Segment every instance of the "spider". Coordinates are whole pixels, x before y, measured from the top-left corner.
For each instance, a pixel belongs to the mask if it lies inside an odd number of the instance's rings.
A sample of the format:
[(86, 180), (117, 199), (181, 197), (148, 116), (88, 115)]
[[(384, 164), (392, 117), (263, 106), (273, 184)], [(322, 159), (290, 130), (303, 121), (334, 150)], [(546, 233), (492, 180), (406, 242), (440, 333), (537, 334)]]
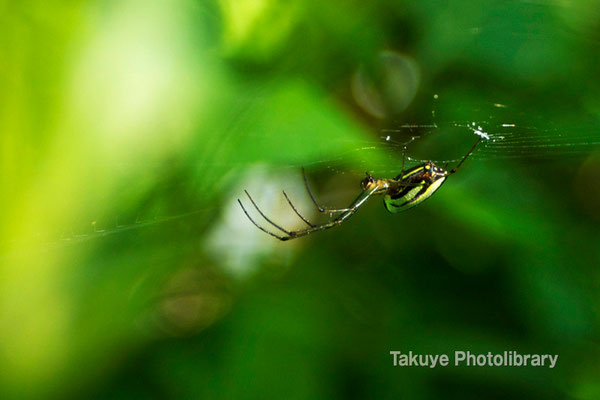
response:
[(465, 161), (473, 152), (483, 137), (479, 137), (473, 146), (452, 170), (448, 171), (435, 165), (431, 160), (404, 171), (404, 166), (406, 155), (406, 146), (403, 147), (402, 166), (401, 173), (394, 178), (385, 178), (379, 179), (375, 178), (367, 172), (365, 177), (361, 182), (362, 193), (346, 208), (338, 209), (330, 209), (319, 205), (310, 189), (304, 168), (302, 168), (303, 177), (307, 192), (320, 213), (338, 214), (328, 222), (315, 225), (302, 216), (291, 201), (284, 190), (283, 194), (290, 206), (302, 221), (309, 226), (304, 229), (288, 231), (272, 221), (262, 212), (248, 192), (244, 190), (250, 201), (259, 214), (271, 225), (284, 234), (273, 233), (260, 225), (252, 219), (240, 200), (238, 202), (248, 219), (260, 230), (282, 241), (298, 238), (316, 232), (332, 228), (341, 224), (353, 215), (371, 196), (384, 194), (384, 207), (391, 213), (397, 213), (411, 208), (421, 203), (433, 195), (440, 187), (447, 177), (455, 173)]

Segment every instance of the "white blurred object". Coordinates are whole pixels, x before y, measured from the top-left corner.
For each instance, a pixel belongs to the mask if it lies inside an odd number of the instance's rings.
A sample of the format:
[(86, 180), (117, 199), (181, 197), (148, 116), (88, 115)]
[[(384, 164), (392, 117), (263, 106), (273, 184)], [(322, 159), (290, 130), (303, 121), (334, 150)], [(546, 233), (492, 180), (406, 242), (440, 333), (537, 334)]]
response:
[(244, 203), (248, 211), (257, 222), (270, 229), (276, 229), (269, 225), (256, 211), (244, 193), (244, 189), (248, 190), (258, 205), (268, 217), (287, 229), (293, 229), (304, 224), (289, 206), (281, 191), (285, 190), (299, 210), (309, 219), (315, 216), (316, 210), (306, 192), (298, 169), (296, 174), (292, 168), (287, 172), (276, 172), (258, 164), (247, 171), (239, 186), (232, 192), (232, 196), (224, 204), (221, 218), (207, 236), (204, 248), (220, 266), (237, 278), (243, 278), (257, 271), (262, 261), (279, 259), (281, 265), (292, 255), (297, 243), (282, 242), (262, 232), (253, 225), (244, 214), (237, 201), (238, 198)]

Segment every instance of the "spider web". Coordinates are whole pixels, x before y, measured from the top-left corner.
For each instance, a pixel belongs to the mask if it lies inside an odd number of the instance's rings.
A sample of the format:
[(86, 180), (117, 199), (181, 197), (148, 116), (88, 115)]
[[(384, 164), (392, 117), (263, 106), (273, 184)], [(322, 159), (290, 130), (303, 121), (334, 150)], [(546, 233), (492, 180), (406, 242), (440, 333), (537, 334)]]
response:
[[(583, 118), (575, 117), (567, 121), (556, 121), (542, 120), (523, 112), (515, 112), (512, 107), (499, 103), (491, 103), (485, 107), (476, 109), (475, 114), (486, 114), (486, 117), (460, 120), (451, 118), (443, 120), (437, 117), (435, 109), (431, 111), (434, 122), (421, 124), (405, 123), (379, 130), (379, 137), (369, 141), (364, 141), (364, 145), (333, 158), (314, 161), (309, 165), (318, 168), (323, 168), (340, 173), (351, 171), (355, 172), (367, 170), (382, 174), (397, 174), (402, 160), (402, 150), (405, 145), (407, 150), (406, 163), (420, 163), (431, 160), (442, 166), (459, 162), (472, 142), (480, 135), (483, 139), (469, 159), (481, 162), (512, 159), (557, 161), (572, 158), (582, 158), (600, 150), (600, 126), (594, 118)], [(456, 147), (451, 142), (457, 138), (463, 143), (464, 153), (453, 151), (450, 155), (446, 147)], [(381, 161), (368, 165), (369, 159), (368, 154), (375, 152), (383, 156)], [(360, 165), (348, 165), (345, 160), (357, 156)]]
[[(278, 168), (281, 174), (277, 181), (280, 188), (288, 180), (297, 180), (297, 185), (291, 189), (300, 198), (304, 189), (298, 172), (302, 166), (310, 172), (324, 171), (337, 177), (347, 175), (350, 180), (367, 171), (381, 177), (397, 176), (401, 168), (403, 146), (407, 148), (406, 157), (407, 167), (430, 160), (441, 166), (457, 164), (479, 136), (484, 138), (470, 157), (470, 162), (482, 162), (517, 159), (536, 161), (546, 160), (553, 161), (582, 158), (600, 150), (600, 131), (597, 120), (592, 119), (573, 118), (566, 121), (549, 121), (534, 117), (531, 113), (517, 112), (509, 105), (498, 103), (490, 103), (482, 107), (465, 106), (452, 108), (460, 115), (445, 115), (438, 111), (438, 105), (434, 103), (430, 112), (431, 120), (424, 123), (390, 123), (388, 127), (372, 131), (373, 140), (346, 139), (352, 143), (350, 149), (302, 164), (291, 164)], [(120, 221), (118, 216), (114, 216), (114, 222), (96, 223), (93, 218), (75, 229), (64, 230), (44, 241), (46, 246), (67, 246), (129, 231), (196, 218), (219, 211), (221, 207), (213, 206), (190, 210), (174, 215), (161, 215), (149, 213), (128, 221)], [(260, 181), (269, 180), (269, 173), (263, 169)], [(338, 139), (340, 147), (348, 149), (344, 139)], [(245, 184), (240, 183), (236, 196), (243, 192)], [(251, 170), (251, 164), (237, 166), (242, 169)], [(473, 116), (473, 118), (459, 118), (463, 115)], [(278, 192), (273, 188), (272, 195)]]

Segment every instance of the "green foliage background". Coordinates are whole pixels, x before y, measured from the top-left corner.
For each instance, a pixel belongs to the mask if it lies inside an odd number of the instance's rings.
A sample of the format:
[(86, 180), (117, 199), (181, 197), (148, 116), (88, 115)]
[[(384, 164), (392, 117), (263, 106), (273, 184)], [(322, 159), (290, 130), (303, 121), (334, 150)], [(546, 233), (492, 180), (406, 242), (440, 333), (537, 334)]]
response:
[[(468, 398), (600, 398), (599, 299), (600, 185), (599, 118), (600, 4), (595, 0), (559, 1), (330, 1), (226, 0), (76, 1), (58, 2), (7, 2), (1, 4), (0, 75), (0, 398), (407, 398), (411, 399)], [(496, 157), (474, 156), (432, 199), (410, 212), (392, 216), (373, 200), (341, 227), (282, 244), (252, 227), (235, 202), (247, 187), (273, 217), (292, 227), (300, 223), (281, 200), (279, 190), (287, 189), (312, 219), (299, 172), (304, 165), (322, 202), (332, 206), (345, 206), (356, 194), (364, 170), (391, 177), (399, 172), (401, 157), (376, 147), (382, 129), (405, 123), (431, 123), (432, 94), (441, 95), (436, 114), (440, 121), (480, 121), (501, 112), (505, 121), (534, 126), (555, 141), (583, 133), (589, 143), (576, 151), (517, 148)], [(393, 368), (389, 350), (452, 354), (456, 350), (559, 354), (557, 368)], [(361, 73), (377, 77), (382, 51), (412, 60), (418, 89), (405, 110), (385, 80), (375, 80), (368, 95), (382, 102), (387, 118), (374, 117), (356, 102), (353, 87)], [(466, 151), (473, 136), (453, 130), (451, 140), (433, 147), (441, 159), (457, 158)], [(417, 143), (409, 151), (432, 157)], [(491, 107), (495, 102), (510, 105), (505, 111)]]

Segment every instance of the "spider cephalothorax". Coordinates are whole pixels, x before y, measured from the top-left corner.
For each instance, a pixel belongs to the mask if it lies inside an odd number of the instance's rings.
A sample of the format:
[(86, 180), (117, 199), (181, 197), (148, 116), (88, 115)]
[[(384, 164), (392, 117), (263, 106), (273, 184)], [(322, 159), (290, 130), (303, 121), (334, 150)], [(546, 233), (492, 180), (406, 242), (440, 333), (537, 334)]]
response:
[(377, 188), (377, 191), (373, 194), (380, 194), (384, 192), (388, 189), (390, 180), (388, 179), (376, 179), (366, 171), (366, 177), (361, 182), (361, 187), (363, 191), (373, 190), (371, 189)]
[(384, 197), (384, 204), (387, 210), (392, 213), (396, 213), (413, 207), (419, 204), (431, 196), (443, 183), (450, 172), (438, 167), (433, 162), (429, 161), (423, 164), (418, 165), (402, 173), (396, 177)]

